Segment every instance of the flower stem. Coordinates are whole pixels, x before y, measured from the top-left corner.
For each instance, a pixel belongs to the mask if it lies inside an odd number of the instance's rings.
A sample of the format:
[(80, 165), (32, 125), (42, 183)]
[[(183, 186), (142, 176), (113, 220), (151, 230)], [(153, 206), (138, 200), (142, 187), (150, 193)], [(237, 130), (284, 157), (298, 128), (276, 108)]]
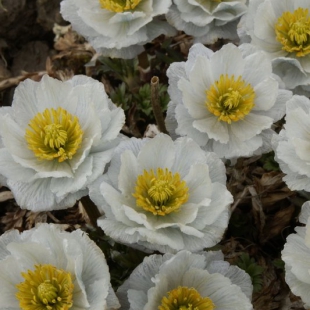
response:
[(167, 134), (168, 133), (166, 129), (164, 120), (161, 108), (159, 102), (159, 79), (157, 76), (153, 76), (151, 80), (151, 102), (153, 111), (158, 127), (158, 129), (162, 132)]
[(92, 226), (97, 228), (98, 227), (97, 222), (97, 220), (101, 215), (97, 207), (88, 196), (85, 196), (81, 198), (81, 202), (88, 217)]

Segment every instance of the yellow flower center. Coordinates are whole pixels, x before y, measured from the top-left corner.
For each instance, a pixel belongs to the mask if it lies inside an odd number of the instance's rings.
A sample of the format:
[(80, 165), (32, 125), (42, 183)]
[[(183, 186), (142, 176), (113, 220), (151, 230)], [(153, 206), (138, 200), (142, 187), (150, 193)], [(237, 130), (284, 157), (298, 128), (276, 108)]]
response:
[(188, 188), (185, 181), (181, 179), (179, 173), (171, 174), (173, 173), (166, 168), (166, 169), (157, 168), (156, 173), (152, 169), (149, 171), (144, 170), (143, 174), (138, 176), (136, 183), (135, 192), (132, 196), (136, 198), (136, 205), (154, 214), (163, 216), (172, 212), (177, 212), (180, 208), (188, 199)]
[(122, 12), (130, 10), (134, 10), (135, 8), (142, 0), (99, 0), (101, 7), (104, 9), (119, 13), (120, 12)]
[(308, 9), (298, 8), (292, 13), (288, 11), (284, 12), (278, 19), (275, 25), (276, 38), (282, 45), (282, 49), (290, 53), (294, 53), (298, 57), (302, 57), (310, 53), (310, 18)]
[(38, 159), (51, 160), (58, 159), (58, 163), (72, 158), (79, 148), (83, 137), (83, 132), (81, 128), (77, 117), (72, 115), (60, 107), (57, 110), (53, 109), (45, 109), (43, 113), (39, 113), (30, 121), (29, 125), (30, 129), (26, 129), (25, 138), (28, 144), (28, 148), (32, 150)]
[(196, 289), (192, 288), (184, 287), (179, 286), (178, 288), (172, 290), (167, 293), (168, 297), (164, 296), (162, 299), (161, 304), (158, 308), (158, 310), (214, 310), (215, 306), (210, 298), (201, 296)]
[(70, 273), (50, 265), (36, 265), (34, 271), (28, 270), (28, 273), (21, 273), (25, 281), (16, 285), (18, 292), (16, 293), (16, 297), (19, 301), (19, 305), (22, 310), (67, 310), (71, 308), (73, 304), (72, 299), (72, 295), (74, 286), (72, 282), (72, 278)]
[(230, 76), (226, 75), (221, 75), (220, 78), (211, 85), (210, 89), (206, 91), (206, 106), (209, 111), (216, 116), (217, 116), (219, 121), (224, 121), (230, 124), (233, 121), (238, 121), (243, 119), (251, 110), (254, 106), (255, 93), (251, 85), (246, 83), (240, 75), (236, 81), (234, 75)]

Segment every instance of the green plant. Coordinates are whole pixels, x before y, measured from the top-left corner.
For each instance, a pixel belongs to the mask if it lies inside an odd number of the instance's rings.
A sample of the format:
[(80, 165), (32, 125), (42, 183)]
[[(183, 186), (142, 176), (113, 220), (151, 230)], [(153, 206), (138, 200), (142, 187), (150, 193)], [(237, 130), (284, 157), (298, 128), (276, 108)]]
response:
[(248, 253), (243, 253), (239, 256), (239, 260), (236, 265), (240, 268), (242, 269), (250, 275), (252, 281), (253, 287), (253, 292), (259, 292), (262, 288), (263, 281), (262, 276), (262, 274), (264, 270), (264, 268), (260, 266), (255, 262), (254, 258), (251, 258)]
[(275, 154), (273, 151), (263, 155), (262, 156), (260, 159), (261, 164), (262, 164), (264, 169), (268, 171), (280, 171), (279, 165), (274, 158)]

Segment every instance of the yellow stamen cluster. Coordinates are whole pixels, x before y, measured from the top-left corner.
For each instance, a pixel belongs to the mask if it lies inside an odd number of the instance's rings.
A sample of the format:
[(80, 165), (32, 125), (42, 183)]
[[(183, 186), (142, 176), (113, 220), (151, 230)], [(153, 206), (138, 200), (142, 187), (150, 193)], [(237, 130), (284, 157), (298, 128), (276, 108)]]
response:
[(215, 306), (210, 298), (201, 296), (196, 289), (192, 288), (184, 287), (179, 286), (178, 288), (172, 290), (167, 293), (168, 297), (164, 296), (162, 299), (161, 304), (158, 308), (158, 310), (214, 310)]
[(206, 106), (209, 111), (216, 116), (217, 116), (219, 121), (223, 121), (229, 124), (233, 121), (234, 122), (241, 120), (251, 111), (254, 106), (255, 92), (251, 85), (246, 83), (240, 75), (236, 80), (233, 74), (230, 78), (227, 74), (225, 75), (221, 75), (219, 79), (206, 91)]
[(117, 12), (117, 13), (127, 11), (134, 10), (135, 8), (142, 0), (99, 0), (100, 4), (102, 8), (110, 11)]
[(16, 297), (19, 301), (19, 305), (22, 310), (67, 310), (71, 308), (73, 304), (72, 297), (74, 286), (72, 282), (72, 278), (70, 273), (50, 265), (36, 265), (34, 271), (28, 270), (28, 273), (21, 273), (25, 281), (17, 285), (18, 292), (16, 293)]
[(132, 196), (136, 198), (136, 205), (154, 214), (163, 216), (172, 212), (177, 212), (183, 204), (187, 201), (189, 196), (188, 192), (188, 188), (185, 181), (181, 179), (179, 173), (172, 174), (172, 172), (167, 169), (157, 168), (156, 174), (153, 169), (149, 171), (144, 170), (143, 174), (138, 176), (136, 183), (135, 192)]
[(79, 148), (83, 137), (83, 132), (81, 128), (77, 117), (72, 115), (60, 107), (57, 110), (53, 109), (45, 109), (43, 113), (39, 113), (30, 121), (29, 125), (30, 129), (26, 129), (25, 138), (28, 144), (28, 148), (32, 150), (38, 159), (51, 160), (57, 159), (59, 163), (72, 158)]
[(310, 53), (310, 20), (309, 9), (299, 8), (292, 12), (286, 11), (279, 17), (275, 26), (276, 38), (282, 45), (282, 49), (290, 53), (294, 53), (298, 57), (302, 57)]

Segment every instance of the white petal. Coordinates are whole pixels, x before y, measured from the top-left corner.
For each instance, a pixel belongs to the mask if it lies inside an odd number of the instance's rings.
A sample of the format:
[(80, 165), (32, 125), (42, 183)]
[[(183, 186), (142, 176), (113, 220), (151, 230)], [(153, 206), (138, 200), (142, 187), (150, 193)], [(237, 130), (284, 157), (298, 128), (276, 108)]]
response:
[(118, 181), (121, 164), (121, 155), (124, 151), (129, 150), (137, 157), (143, 144), (146, 143), (147, 139), (142, 139), (130, 138), (132, 139), (125, 140), (120, 143), (116, 148), (113, 156), (111, 162), (110, 166), (107, 173), (111, 182), (113, 186), (118, 187)]
[(272, 78), (271, 77), (269, 78), (264, 80), (255, 86), (254, 89), (256, 98), (255, 99), (255, 105), (253, 109), (253, 111), (262, 111), (260, 110), (266, 111), (270, 109), (274, 106), (278, 93), (278, 82)]
[(209, 175), (211, 179), (212, 183), (218, 182), (222, 184), (226, 185), (226, 169), (224, 164), (218, 157), (215, 153), (207, 152), (206, 155), (207, 163), (209, 167)]
[(36, 104), (37, 100), (36, 94), (36, 90), (40, 84), (28, 79), (27, 79), (19, 84), (15, 91), (13, 100), (12, 105), (12, 109), (14, 112), (14, 117), (18, 123), (22, 128), (26, 128), (28, 126), (29, 122), (39, 111), (39, 106)]
[(34, 153), (28, 149), (27, 143), (25, 137), (25, 131), (8, 115), (0, 116), (1, 124), (0, 124), (2, 140), (4, 146), (8, 149), (10, 153), (17, 158), (23, 158), (21, 159), (31, 160), (35, 159)]
[(193, 123), (193, 127), (200, 131), (201, 132), (206, 134), (209, 138), (213, 139), (222, 143), (227, 143), (229, 140), (228, 128), (227, 124), (223, 122), (218, 120), (218, 118), (214, 115), (210, 113), (203, 119), (199, 120), (195, 120)]
[(258, 114), (270, 117), (275, 122), (279, 120), (284, 117), (286, 108), (286, 102), (292, 97), (292, 93), (289, 91), (280, 89), (276, 98), (276, 100), (274, 104), (269, 110), (263, 111), (259, 111), (255, 109), (255, 114)]
[(244, 72), (242, 75), (243, 79), (248, 83), (249, 83), (253, 86), (251, 87), (256, 87), (257, 84), (263, 81), (271, 76), (272, 70), (271, 62), (270, 61), (264, 52), (260, 51), (252, 54), (244, 58), (245, 63), (245, 67)]
[(179, 89), (182, 91), (182, 98), (184, 105), (187, 109), (190, 115), (195, 119), (200, 119), (207, 116), (209, 113), (207, 112), (207, 108), (205, 103), (206, 101), (206, 95), (205, 90), (206, 92), (207, 88), (203, 88), (203, 85), (199, 85), (195, 84), (195, 81), (188, 82), (187, 80), (183, 79), (181, 79), (178, 84)]
[(176, 129), (178, 125), (178, 123), (175, 117), (175, 109), (177, 104), (174, 102), (170, 101), (168, 104), (167, 110), (166, 112), (165, 125), (168, 132), (172, 139), (175, 140), (179, 137), (176, 133)]
[[(309, 114), (306, 114), (304, 110), (299, 107), (296, 106), (294, 110), (290, 111), (287, 112), (286, 119), (286, 125), (285, 125), (287, 136), (290, 139), (298, 138), (302, 139), (306, 141), (310, 141), (310, 125), (308, 119), (309, 121)], [(310, 102), (309, 100), (309, 104), (310, 106)]]
[(155, 230), (171, 227), (178, 230), (180, 227), (184, 227), (187, 224), (192, 222), (197, 216), (198, 207), (196, 204), (188, 203), (184, 203), (177, 212), (173, 212), (169, 214), (162, 217), (154, 216), (153, 215), (149, 213), (147, 217), (148, 223), (149, 224), (151, 225), (151, 229)]
[(69, 193), (73, 193), (85, 188), (88, 177), (91, 176), (93, 169), (93, 160), (92, 156), (88, 156), (85, 160), (79, 167), (75, 172), (73, 178), (55, 178), (51, 179), (50, 188), (50, 189), (56, 196), (61, 197), (66, 195)]
[(294, 111), (294, 110), (299, 108), (303, 110), (306, 114), (309, 114), (310, 112), (310, 106), (308, 98), (307, 98), (304, 96), (294, 95), (294, 96), (290, 98), (290, 99), (287, 103), (287, 114), (289, 114), (289, 112)]
[(221, 158), (227, 158), (227, 159), (236, 157), (245, 156), (252, 156), (253, 152), (257, 150), (258, 148), (262, 146), (262, 137), (258, 136), (255, 136), (251, 139), (244, 141), (243, 141), (239, 139), (235, 136), (231, 135), (228, 143), (226, 144), (214, 143), (213, 146), (213, 151)]
[(198, 254), (194, 254), (184, 250), (179, 252), (173, 256), (168, 256), (168, 253), (164, 257), (165, 259), (162, 265), (160, 266), (159, 273), (166, 275), (169, 282), (169, 287), (174, 288), (178, 287), (181, 284), (183, 276), (190, 268), (198, 268), (202, 271), (206, 266), (206, 262), (204, 256)]
[(208, 296), (214, 303), (216, 308), (221, 309), (229, 309), (233, 308), (247, 310), (253, 309), (250, 301), (237, 285), (233, 285), (229, 279), (220, 274), (209, 274), (205, 271), (203, 272), (200, 270), (192, 268), (185, 274), (184, 279), (184, 284), (186, 283), (187, 286), (191, 287), (195, 284), (192, 282), (196, 282), (195, 286), (202, 296)]
[(144, 306), (147, 302), (147, 294), (144, 292), (129, 289), (126, 295), (127, 295), (128, 300), (130, 300), (130, 309), (132, 310), (136, 310), (145, 309)]
[(222, 259), (221, 260), (217, 260), (213, 261), (208, 265), (207, 270), (211, 273), (219, 273), (226, 277), (230, 279), (232, 283), (240, 287), (243, 293), (247, 296), (250, 301), (252, 298), (253, 287), (251, 279), (248, 273), (236, 266), (231, 265), (227, 262)]
[(172, 170), (180, 173), (183, 178), (188, 172), (190, 168), (193, 164), (200, 163), (205, 163), (206, 161), (205, 154), (197, 144), (192, 140), (188, 138), (183, 137), (175, 140), (175, 148), (176, 158), (175, 158)]
[[(91, 154), (92, 160), (92, 171), (91, 175), (87, 177), (86, 185), (88, 186), (91, 183), (95, 181), (98, 177), (102, 175), (104, 171), (106, 166), (111, 160), (113, 154), (114, 148), (111, 148), (107, 147), (109, 148), (105, 151), (93, 153)], [(110, 144), (111, 147), (112, 146), (110, 142), (105, 145)]]
[(143, 262), (134, 269), (130, 276), (120, 287), (117, 292), (117, 295), (123, 297), (119, 299), (123, 300), (124, 296), (126, 299), (128, 298), (123, 295), (127, 295), (127, 291), (129, 287), (133, 290), (141, 291), (145, 290), (146, 291), (154, 285), (152, 279), (154, 275), (158, 273), (159, 269), (162, 264), (164, 260), (162, 255), (152, 255), (144, 258)]
[(129, 150), (126, 150), (121, 156), (121, 165), (120, 169), (118, 186), (121, 191), (124, 195), (131, 195), (135, 192), (135, 188), (139, 171), (138, 170), (138, 163), (136, 158), (133, 153)]
[(284, 142), (280, 142), (277, 148), (277, 157), (281, 160), (285, 162), (287, 164), (291, 171), (295, 172), (301, 175), (305, 175), (309, 177), (310, 175), (310, 165), (302, 160), (297, 156), (296, 151), (293, 145), (289, 142), (288, 142), (282, 141)]
[(33, 104), (35, 103), (37, 111), (42, 112), (46, 109), (52, 108), (56, 109), (60, 106), (66, 110), (68, 109), (67, 105), (69, 105), (71, 101), (67, 97), (73, 87), (69, 84), (50, 77), (48, 75), (44, 75), (36, 89), (36, 100)]
[(229, 127), (230, 131), (230, 135), (236, 137), (236, 139), (238, 139), (243, 142), (250, 139), (254, 137), (262, 132), (262, 130), (270, 128), (273, 122), (274, 121), (270, 118), (266, 116), (259, 115), (255, 115), (255, 113), (248, 113), (250, 114), (246, 115), (244, 119), (236, 122), (232, 122)]
[(95, 31), (92, 27), (88, 26), (81, 18), (79, 15), (80, 10), (90, 9), (86, 6), (85, 8), (85, 1), (65, 0), (67, 1), (62, 1), (60, 4), (60, 10), (62, 17), (66, 20), (70, 21), (74, 29), (74, 30), (78, 32), (84, 36), (93, 36)]
[(287, 239), (287, 243), (286, 243), (282, 252), (282, 258), (286, 264), (290, 267), (291, 271), (295, 276), (299, 280), (309, 285), (310, 283), (310, 278), (309, 273), (310, 265), (309, 258), (310, 254), (310, 250), (305, 244), (303, 239), (299, 236), (295, 234), (291, 234)]
[(195, 65), (196, 61), (197, 58), (208, 59), (212, 58), (211, 57), (214, 53), (213, 51), (202, 44), (200, 43), (196, 43), (190, 48), (190, 52), (188, 56), (188, 59), (185, 64), (186, 71), (186, 75), (189, 75), (192, 70), (194, 65)]
[[(80, 276), (86, 291), (87, 298), (91, 303), (93, 308), (99, 310), (106, 305), (106, 300), (109, 290), (110, 283), (110, 279), (109, 270), (104, 256), (102, 252), (93, 241), (92, 241), (86, 236), (84, 232), (77, 230), (71, 234), (73, 240), (68, 239), (68, 242), (66, 252), (67, 255), (72, 258), (77, 257), (75, 249), (79, 246), (78, 255), (83, 255), (83, 260), (80, 261), (82, 265), (81, 264)], [(73, 242), (74, 238), (76, 242)], [(89, 255), (85, 255), (86, 252)]]
[(200, 207), (195, 221), (190, 224), (198, 229), (204, 229), (208, 225), (216, 224), (217, 221), (221, 216), (226, 217), (224, 214), (228, 214), (228, 207), (233, 201), (232, 195), (227, 190), (224, 185), (218, 183), (212, 184), (212, 192), (211, 201), (208, 205), (204, 205)]
[(189, 172), (184, 179), (189, 189), (189, 203), (204, 204), (209, 204), (210, 200), (209, 199), (211, 195), (212, 189), (212, 185), (211, 180), (209, 176), (209, 167), (205, 164), (193, 164), (191, 167)]
[(19, 261), (20, 268), (23, 270), (33, 270), (35, 265), (42, 264), (53, 264), (55, 259), (54, 254), (49, 251), (45, 246), (32, 242), (22, 243), (18, 242), (18, 243), (13, 242), (9, 244), (8, 243), (7, 248), (13, 257)]
[(299, 218), (299, 222), (305, 224), (307, 224), (308, 220), (310, 217), (310, 204), (309, 206), (310, 202), (308, 201), (306, 202), (302, 205), (301, 213), (300, 211)]
[[(22, 283), (23, 279), (20, 273), (23, 271), (19, 266), (18, 262), (10, 257), (0, 261), (0, 270), (1, 268), (0, 279), (1, 290), (0, 307), (3, 309), (16, 310), (20, 309), (18, 300), (15, 295), (16, 293), (16, 284)], [(7, 308), (9, 304), (10, 308)]]
[(182, 99), (182, 93), (179, 89), (178, 87), (178, 83), (181, 78), (185, 78), (186, 76), (184, 65), (184, 62), (175, 62), (171, 64), (167, 70), (167, 75), (169, 79), (168, 94), (169, 92), (170, 97), (173, 102), (177, 102), (181, 97)]
[(203, 132), (201, 132), (195, 128), (193, 126), (194, 119), (190, 116), (188, 112), (184, 106), (179, 104), (180, 105), (177, 105), (175, 110), (177, 122), (178, 122), (178, 126), (176, 130), (176, 134), (178, 134), (182, 136), (187, 136), (191, 138), (201, 146), (207, 144), (208, 140), (209, 140), (208, 135), (207, 135)]
[(275, 26), (274, 26), (277, 21), (277, 17), (276, 17), (272, 6), (270, 1), (264, 1), (258, 8), (255, 16), (254, 23), (254, 32), (256, 36), (265, 40), (265, 41), (273, 43), (275, 40), (276, 35), (275, 34)]
[(229, 76), (233, 75), (236, 77), (241, 76), (244, 70), (244, 64), (240, 50), (235, 46), (230, 43), (223, 46), (222, 49), (215, 53), (214, 54), (211, 59), (211, 66), (213, 74), (214, 80), (218, 80), (220, 76), (226, 74)]
[(205, 152), (201, 150), (197, 143), (192, 140), (188, 138), (183, 137), (175, 140), (175, 158), (173, 166), (171, 171), (180, 173), (181, 177), (184, 178), (188, 173), (192, 165), (199, 163), (205, 163), (206, 161)]
[(175, 158), (175, 148), (172, 139), (168, 135), (160, 134), (150, 140), (142, 146), (140, 152), (138, 156), (138, 162), (142, 168), (148, 170), (152, 169), (156, 170), (158, 168), (166, 168), (171, 169)]
[(18, 181), (26, 182), (30, 180), (34, 177), (35, 173), (32, 169), (25, 168), (23, 167), (19, 164), (14, 161), (12, 157), (7, 150), (3, 148), (4, 149), (0, 149), (0, 173), (7, 178), (9, 178), (13, 180)]
[[(126, 197), (124, 197), (116, 190), (110, 185), (107, 183), (103, 182), (100, 186), (100, 191), (108, 205), (105, 204), (101, 206), (105, 209), (106, 216), (121, 222), (129, 226), (133, 226), (135, 223), (129, 220), (127, 216), (124, 213), (124, 209), (122, 205), (126, 206), (127, 200), (126, 202)], [(98, 222), (99, 224), (99, 220), (98, 218)]]
[[(106, 301), (108, 310), (109, 309), (118, 309), (122, 306), (121, 305), (110, 283), (109, 288), (109, 292)], [(96, 284), (97, 286), (97, 283)]]
[(292, 89), (307, 82), (308, 78), (306, 73), (297, 59), (285, 57), (279, 57), (275, 59), (274, 59), (272, 63), (273, 68), (273, 72), (279, 76), (285, 84), (287, 89)]
[(50, 184), (51, 178), (41, 179), (28, 183), (24, 183), (11, 180), (7, 182), (9, 187), (12, 191), (16, 200), (18, 205), (22, 208), (26, 208), (35, 212), (42, 211), (46, 211), (69, 208), (73, 206), (78, 199), (87, 194), (87, 191), (82, 191), (69, 195), (66, 197), (57, 198), (50, 190)]
[(307, 161), (305, 162), (310, 162), (310, 140), (307, 141), (302, 139), (296, 138), (292, 138), (291, 141), (296, 151), (296, 155), (302, 160)]
[[(111, 118), (110, 122), (106, 124), (107, 127), (106, 130), (102, 133), (102, 137), (101, 138), (107, 141), (109, 141), (116, 138), (117, 137), (125, 122), (125, 116), (124, 111), (120, 108), (118, 108), (110, 112), (111, 116)], [(107, 110), (106, 113), (108, 112)]]
[(15, 229), (11, 230), (9, 230), (5, 232), (1, 235), (0, 242), (0, 260), (2, 260), (6, 258), (11, 253), (6, 248), (9, 243), (14, 242), (18, 242), (20, 239), (19, 231)]

